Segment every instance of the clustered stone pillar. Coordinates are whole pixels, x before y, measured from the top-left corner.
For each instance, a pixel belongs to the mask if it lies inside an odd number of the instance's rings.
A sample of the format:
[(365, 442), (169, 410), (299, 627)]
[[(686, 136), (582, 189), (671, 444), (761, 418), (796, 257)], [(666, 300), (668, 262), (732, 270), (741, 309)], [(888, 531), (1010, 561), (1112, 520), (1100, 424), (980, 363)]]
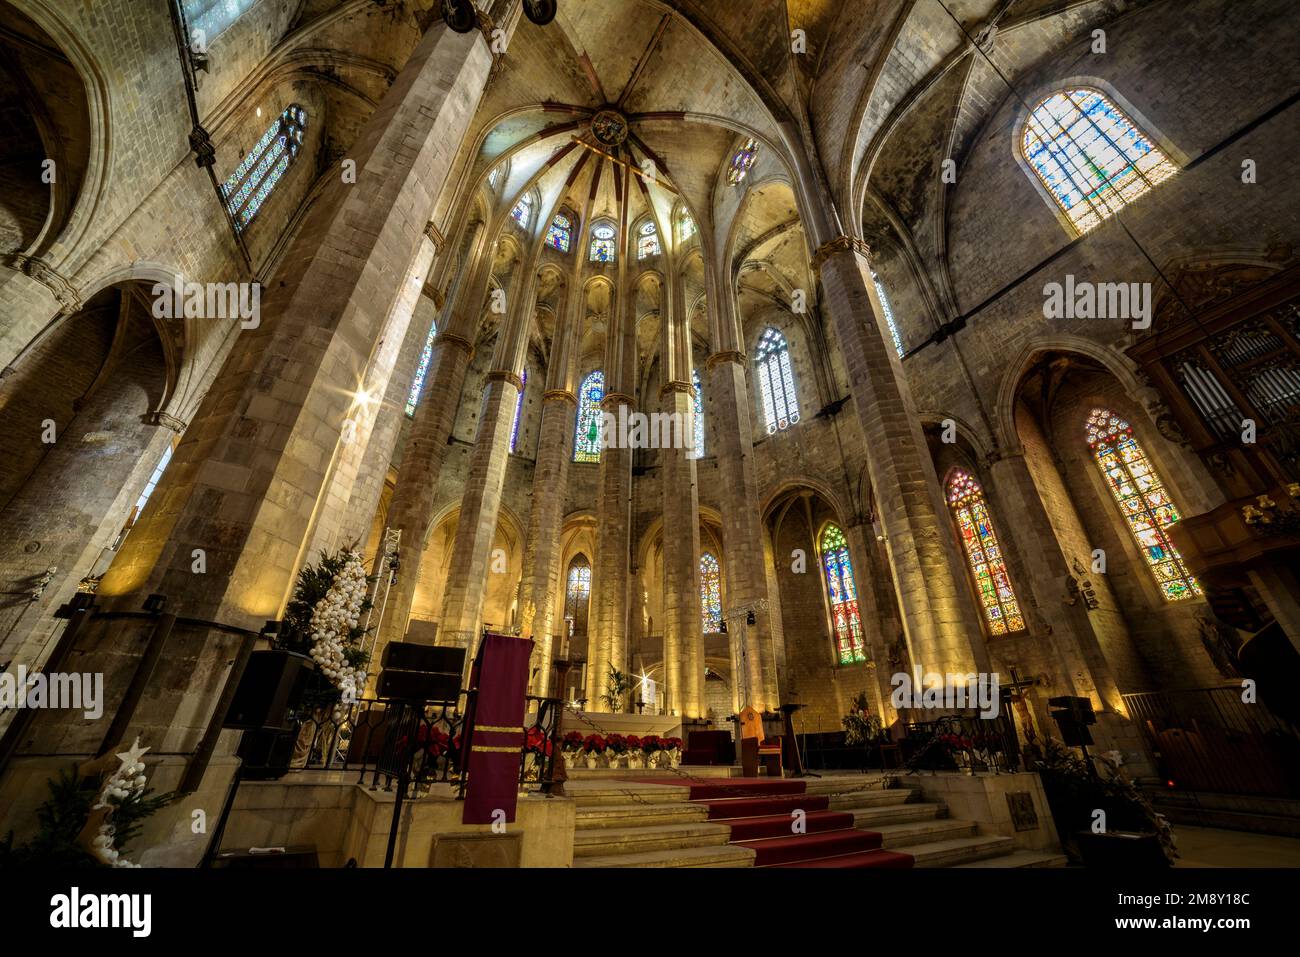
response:
[[(662, 513), (663, 519), (663, 658), (669, 708), (684, 717), (702, 717), (705, 713), (704, 690), (704, 658), (699, 569), (700, 539), (696, 463), (690, 449), (675, 447), (661, 450)], [(693, 386), (686, 381), (669, 381), (660, 392), (660, 411), (672, 417), (666, 421), (684, 424), (683, 428), (691, 429), (694, 416)]]
[(987, 669), (987, 661), (979, 662), (983, 643), (974, 641), (979, 629), (973, 602), (959, 584), (957, 542), (943, 512), (942, 494), (924, 440), (914, 402), (904, 380), (899, 358), (890, 341), (871, 273), (866, 243), (842, 236), (819, 247), (813, 263), (825, 294), (824, 303), (833, 321), (847, 368), (854, 405), (866, 442), (868, 469), (892, 566), (913, 663), (927, 672), (964, 674)]
[(555, 336), (543, 400), (533, 482), (530, 514), (520, 584), (520, 634), (533, 639), (534, 694), (548, 693), (552, 660), (565, 649), (566, 625), (556, 606), (561, 574), (561, 540), (569, 466), (573, 453), (576, 398), (573, 389), (577, 339), (580, 330), (579, 311), (583, 304), (581, 295), (570, 294)]

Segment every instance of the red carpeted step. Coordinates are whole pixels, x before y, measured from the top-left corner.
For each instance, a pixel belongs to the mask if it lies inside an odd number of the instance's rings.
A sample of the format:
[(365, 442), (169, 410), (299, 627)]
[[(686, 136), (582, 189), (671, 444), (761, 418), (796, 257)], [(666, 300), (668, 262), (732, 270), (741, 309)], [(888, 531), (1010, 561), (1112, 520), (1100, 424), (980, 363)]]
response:
[(879, 849), (844, 855), (785, 863), (776, 866), (794, 868), (833, 868), (856, 869), (862, 868), (909, 869), (915, 865), (913, 855)]
[(690, 788), (689, 800), (694, 801), (740, 797), (755, 797), (769, 795), (805, 793), (806, 781), (790, 779), (741, 778), (724, 779), (717, 783), (691, 783)]
[(708, 820), (721, 820), (783, 814), (787, 816), (793, 811), (799, 809), (809, 812), (826, 810), (829, 806), (829, 795), (790, 794), (764, 797), (731, 798), (694, 801), (708, 807)]
[[(797, 836), (791, 833), (794, 820), (789, 814), (775, 814), (726, 821), (730, 827), (732, 843), (758, 839)], [(805, 818), (806, 834), (853, 828), (855, 819), (853, 813), (822, 810), (809, 812)]]
[(752, 848), (756, 853), (755, 866), (768, 866), (850, 854), (878, 849), (883, 841), (881, 833), (859, 830), (845, 829), (826, 832), (750, 841), (734, 842), (736, 846)]

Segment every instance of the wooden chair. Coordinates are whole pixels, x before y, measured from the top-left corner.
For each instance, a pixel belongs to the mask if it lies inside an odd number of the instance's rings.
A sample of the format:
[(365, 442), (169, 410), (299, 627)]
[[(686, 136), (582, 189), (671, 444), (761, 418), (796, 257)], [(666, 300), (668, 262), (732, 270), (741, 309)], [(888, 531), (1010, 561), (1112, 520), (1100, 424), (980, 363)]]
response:
[(765, 739), (761, 715), (752, 706), (746, 706), (738, 715), (741, 734), (742, 773), (746, 776), (757, 776), (757, 770), (760, 763), (766, 767), (769, 777), (783, 777), (781, 738)]

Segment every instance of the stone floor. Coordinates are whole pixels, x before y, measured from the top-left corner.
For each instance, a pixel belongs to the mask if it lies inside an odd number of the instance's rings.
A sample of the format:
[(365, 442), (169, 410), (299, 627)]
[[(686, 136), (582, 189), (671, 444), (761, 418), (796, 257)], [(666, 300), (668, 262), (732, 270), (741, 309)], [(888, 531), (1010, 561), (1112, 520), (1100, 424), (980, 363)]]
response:
[(1182, 825), (1173, 825), (1180, 857), (1176, 867), (1300, 867), (1300, 839), (1239, 831)]

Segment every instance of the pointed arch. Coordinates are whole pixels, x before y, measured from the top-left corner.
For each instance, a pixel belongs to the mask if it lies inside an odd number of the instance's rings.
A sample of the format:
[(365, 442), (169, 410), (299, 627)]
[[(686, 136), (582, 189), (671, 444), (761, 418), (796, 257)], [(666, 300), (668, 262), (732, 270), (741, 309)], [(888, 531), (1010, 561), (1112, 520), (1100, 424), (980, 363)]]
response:
[(1166, 530), (1181, 518), (1160, 477), (1138, 441), (1130, 424), (1109, 409), (1095, 408), (1090, 412), (1086, 425), (1086, 440), (1132, 538), (1140, 551), (1164, 599), (1171, 602), (1203, 596), (1202, 588), (1187, 567), (1180, 553), (1167, 536)]
[(945, 485), (947, 501), (962, 542), (972, 582), (990, 635), (999, 636), (1022, 631), (1026, 628), (1025, 619), (1010, 581), (1002, 551), (980, 483), (966, 469), (954, 468), (949, 472)]

